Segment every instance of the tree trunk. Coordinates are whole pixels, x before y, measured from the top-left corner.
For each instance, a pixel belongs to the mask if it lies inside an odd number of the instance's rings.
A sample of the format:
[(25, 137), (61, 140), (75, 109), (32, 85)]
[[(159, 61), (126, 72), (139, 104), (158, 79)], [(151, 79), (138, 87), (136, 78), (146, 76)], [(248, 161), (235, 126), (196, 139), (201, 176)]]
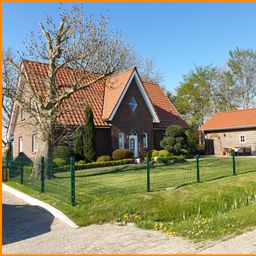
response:
[(53, 145), (50, 133), (48, 136), (38, 136), (38, 149), (36, 154), (36, 158), (34, 164), (30, 177), (30, 179), (35, 180), (39, 179), (40, 178), (40, 174), (41, 158), (44, 157), (44, 169), (45, 177), (47, 178), (51, 178), (53, 175)]

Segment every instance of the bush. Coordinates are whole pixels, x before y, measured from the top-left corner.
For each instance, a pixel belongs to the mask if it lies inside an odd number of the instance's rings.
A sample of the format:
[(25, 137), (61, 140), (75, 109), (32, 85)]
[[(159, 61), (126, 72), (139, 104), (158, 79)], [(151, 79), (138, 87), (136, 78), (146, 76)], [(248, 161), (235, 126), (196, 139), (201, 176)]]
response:
[(159, 153), (159, 157), (163, 157), (166, 158), (170, 156), (170, 153), (166, 150), (160, 150)]
[(185, 151), (188, 152), (189, 144), (188, 146), (187, 136), (184, 129), (182, 127), (175, 125), (171, 125), (166, 128), (166, 135), (160, 143), (161, 147), (166, 150), (173, 154), (178, 155), (180, 155), (184, 153)]
[(99, 156), (97, 159), (97, 162), (104, 162), (111, 161), (112, 160), (111, 156), (107, 155), (101, 155), (103, 156)]
[(179, 156), (174, 156), (170, 157), (171, 161), (172, 159), (174, 163), (183, 163), (187, 162), (185, 158), (185, 156), (181, 156), (183, 155)]
[(53, 159), (61, 158), (63, 159), (67, 159), (74, 155), (73, 149), (68, 146), (58, 146), (56, 147), (55, 148), (53, 154)]
[(152, 158), (160, 156), (159, 155), (159, 151), (157, 150), (153, 150), (152, 153)]
[(117, 149), (113, 151), (112, 156), (113, 160), (118, 160), (127, 159), (132, 157), (132, 152), (128, 149)]
[(80, 164), (76, 163), (75, 166), (75, 170), (87, 169), (92, 168), (102, 167), (111, 166), (122, 165), (126, 164), (130, 164), (134, 162), (133, 159), (125, 159), (121, 160), (115, 160), (104, 162), (96, 162), (84, 164)]
[[(80, 161), (75, 163), (75, 170), (80, 170), (94, 168), (101, 167), (114, 166), (127, 164), (131, 164), (135, 161), (132, 159), (124, 159), (122, 160), (114, 160), (105, 162), (101, 162), (85, 163), (81, 163)], [(69, 171), (70, 166), (69, 165), (65, 165), (58, 168), (58, 171)]]
[(56, 167), (62, 166), (66, 164), (66, 160), (61, 158), (55, 158), (53, 161), (54, 165), (58, 166)]
[(169, 160), (167, 157), (158, 157), (157, 159), (157, 163), (159, 163), (168, 164)]

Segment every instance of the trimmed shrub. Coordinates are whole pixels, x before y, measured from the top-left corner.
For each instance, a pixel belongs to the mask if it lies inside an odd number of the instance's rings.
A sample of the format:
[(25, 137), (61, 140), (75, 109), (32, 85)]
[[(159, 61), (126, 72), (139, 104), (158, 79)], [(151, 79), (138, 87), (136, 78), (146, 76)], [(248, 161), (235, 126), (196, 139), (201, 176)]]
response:
[(186, 150), (188, 152), (189, 147), (186, 134), (184, 128), (181, 127), (176, 125), (171, 125), (166, 128), (166, 135), (160, 143), (161, 147), (166, 150), (173, 154), (178, 155), (180, 155), (184, 153), (185, 151), (182, 152), (182, 150)]
[(84, 156), (87, 161), (91, 162), (95, 161), (96, 157), (95, 142), (95, 128), (93, 118), (93, 112), (91, 108), (92, 107), (86, 106), (85, 111), (85, 122), (83, 134), (83, 150)]
[(159, 151), (157, 150), (153, 150), (152, 153), (152, 158), (160, 156), (159, 155)]
[(187, 162), (185, 158), (186, 157), (182, 155), (180, 156), (173, 156), (168, 159), (174, 160), (172, 161), (175, 163), (183, 163)]
[(69, 157), (73, 156), (74, 152), (73, 152), (72, 148), (71, 148), (67, 146), (59, 146), (55, 147), (53, 154), (53, 159), (59, 158), (66, 159), (71, 158)]
[(53, 162), (57, 167), (65, 165), (67, 161), (65, 159), (59, 158), (55, 158), (53, 161)]
[(107, 155), (101, 155), (103, 156), (99, 156), (97, 159), (97, 162), (102, 162), (111, 161), (112, 160), (111, 156)]
[(170, 156), (170, 153), (166, 150), (160, 150), (159, 153), (159, 157), (165, 157), (166, 158)]
[(117, 149), (113, 151), (112, 156), (113, 160), (118, 160), (127, 159), (132, 157), (132, 152), (128, 149)]
[(157, 159), (157, 163), (159, 163), (168, 164), (169, 160), (167, 157), (160, 157), (160, 155)]
[[(125, 159), (121, 160), (114, 160), (105, 162), (101, 162), (85, 163), (76, 162), (75, 165), (75, 170), (80, 170), (94, 168), (101, 167), (114, 166), (127, 164), (131, 164), (135, 161), (132, 159)], [(69, 165), (65, 165), (58, 168), (58, 171), (62, 171), (64, 172), (69, 171)]]

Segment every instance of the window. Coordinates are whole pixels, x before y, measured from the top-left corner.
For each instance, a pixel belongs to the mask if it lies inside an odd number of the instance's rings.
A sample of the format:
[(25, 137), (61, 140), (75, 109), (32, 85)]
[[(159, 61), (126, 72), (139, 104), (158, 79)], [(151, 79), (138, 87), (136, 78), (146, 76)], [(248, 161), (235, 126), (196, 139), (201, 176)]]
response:
[(119, 135), (119, 148), (124, 148), (124, 133), (120, 132)]
[(23, 137), (19, 137), (18, 144), (19, 153), (23, 152)]
[(245, 135), (240, 135), (240, 143), (245, 143), (246, 141), (246, 139)]
[(129, 102), (129, 105), (132, 111), (135, 112), (136, 109), (138, 104), (137, 104), (136, 100), (134, 96), (132, 96)]
[(25, 118), (25, 113), (21, 108), (20, 112), (21, 120), (24, 120)]
[(146, 148), (148, 147), (148, 137), (147, 133), (143, 133), (143, 147)]
[(30, 106), (31, 110), (35, 110), (35, 101), (32, 99), (30, 99)]
[(34, 133), (34, 135), (32, 135), (32, 152), (36, 152), (37, 150), (37, 137)]

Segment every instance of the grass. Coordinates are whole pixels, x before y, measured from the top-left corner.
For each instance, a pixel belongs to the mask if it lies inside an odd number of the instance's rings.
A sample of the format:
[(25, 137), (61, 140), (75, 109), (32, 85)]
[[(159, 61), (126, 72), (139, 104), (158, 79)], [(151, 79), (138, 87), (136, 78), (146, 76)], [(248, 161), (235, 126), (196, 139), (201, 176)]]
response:
[[(122, 222), (134, 221), (140, 228), (159, 229), (171, 235), (178, 235), (197, 240), (215, 239), (241, 231), (256, 226), (256, 219), (251, 217), (256, 215), (256, 171), (256, 158), (237, 158), (237, 172), (241, 174), (245, 172), (252, 172), (242, 175), (232, 176), (232, 163), (230, 158), (205, 158), (200, 160), (201, 168), (201, 179), (203, 183), (195, 184), (196, 178), (195, 161), (168, 166), (157, 166), (151, 169), (151, 193), (146, 193), (146, 174), (145, 167), (126, 167), (100, 171), (92, 170), (76, 173), (76, 189), (77, 205), (73, 207), (69, 206), (69, 177), (67, 173), (59, 174), (46, 185), (46, 192), (50, 187), (52, 191), (42, 194), (27, 186), (20, 185), (12, 181), (6, 183), (22, 191), (48, 202), (61, 210), (79, 225), (84, 226), (96, 223), (104, 223), (118, 220)], [(56, 197), (56, 192), (61, 192), (63, 199)], [(191, 184), (186, 186), (183, 184)]]

